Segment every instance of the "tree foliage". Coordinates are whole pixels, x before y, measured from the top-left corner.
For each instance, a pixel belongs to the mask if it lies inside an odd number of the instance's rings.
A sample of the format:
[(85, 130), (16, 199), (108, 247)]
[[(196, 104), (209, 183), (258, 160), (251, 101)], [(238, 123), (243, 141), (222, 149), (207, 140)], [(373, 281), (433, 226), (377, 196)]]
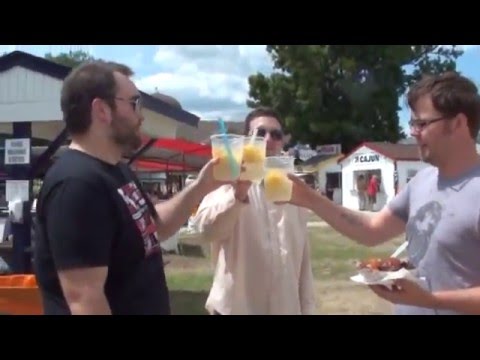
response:
[(61, 53), (55, 56), (50, 53), (45, 54), (45, 58), (57, 63), (63, 65), (73, 68), (87, 61), (95, 60), (92, 56), (86, 52), (81, 50), (71, 51), (67, 53)]
[(269, 76), (259, 73), (249, 76), (250, 91), (247, 106), (254, 107), (261, 105), (271, 106), (279, 111), (285, 121), (286, 129), (292, 136), (292, 140), (316, 146), (320, 144), (341, 143), (344, 151), (348, 151), (363, 141), (387, 141), (396, 142), (405, 136), (401, 129), (398, 116), (399, 100), (412, 82), (418, 79), (422, 73), (437, 73), (456, 69), (456, 60), (463, 52), (456, 46), (448, 47), (434, 45), (268, 45), (267, 50), (273, 61), (275, 71)]

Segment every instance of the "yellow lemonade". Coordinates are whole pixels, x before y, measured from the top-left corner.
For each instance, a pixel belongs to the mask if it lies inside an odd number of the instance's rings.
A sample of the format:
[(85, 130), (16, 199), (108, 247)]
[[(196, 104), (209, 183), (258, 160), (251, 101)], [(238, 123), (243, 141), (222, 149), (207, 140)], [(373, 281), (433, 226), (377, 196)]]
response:
[[(212, 147), (212, 156), (219, 159), (219, 162), (214, 166), (213, 170), (213, 174), (215, 179), (221, 181), (231, 181), (235, 180), (234, 174), (232, 174), (231, 165), (230, 166), (228, 155), (226, 150), (222, 148), (218, 148)], [(240, 166), (242, 159), (242, 149), (232, 149), (233, 156), (235, 161), (235, 169), (237, 176), (240, 172)]]
[(240, 180), (248, 180), (254, 182), (260, 182), (263, 178), (264, 174), (265, 152), (265, 147), (261, 144), (260, 146), (253, 144), (246, 144), (243, 149), (243, 164), (244, 170), (240, 176)]
[(290, 201), (292, 194), (292, 182), (287, 177), (285, 172), (279, 169), (268, 169), (264, 179), (265, 193), (266, 197), (269, 201), (276, 202), (281, 202)]

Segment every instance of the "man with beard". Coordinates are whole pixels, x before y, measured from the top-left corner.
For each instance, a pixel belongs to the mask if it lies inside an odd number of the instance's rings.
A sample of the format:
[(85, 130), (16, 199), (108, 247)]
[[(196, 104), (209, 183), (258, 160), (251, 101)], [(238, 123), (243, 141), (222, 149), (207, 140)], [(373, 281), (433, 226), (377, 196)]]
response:
[(339, 232), (364, 245), (375, 246), (406, 232), (408, 259), (418, 271), (419, 283), (407, 281), (398, 281), (396, 289), (392, 291), (382, 286), (372, 286), (372, 290), (381, 297), (395, 304), (395, 314), (480, 314), (480, 204), (480, 158), (476, 150), (476, 141), (480, 124), (480, 98), (477, 87), (472, 81), (456, 73), (450, 72), (439, 75), (426, 76), (413, 86), (408, 93), (408, 102), (412, 115), (410, 126), (412, 135), (416, 138), (422, 159), (433, 166), (422, 169), (384, 209), (372, 217), (336, 205), (314, 192), (291, 176), (294, 184), (292, 203), (309, 208)]
[(122, 160), (123, 155), (131, 154), (141, 145), (140, 128), (143, 120), (141, 112), (140, 94), (130, 78), (132, 72), (127, 66), (97, 61), (75, 68), (65, 80), (61, 95), (61, 107), (66, 125), (72, 140), (68, 150), (59, 157), (46, 174), (37, 205), (38, 221), (34, 249), (36, 274), (43, 301), (45, 314), (170, 314), (170, 306), (160, 245), (160, 241), (169, 238), (186, 222), (194, 207), (208, 193), (223, 184), (213, 180), (212, 169), (215, 160), (210, 161), (202, 170), (194, 183), (171, 199), (154, 206), (140, 185), (136, 176)]
[[(263, 184), (257, 184), (246, 181), (239, 181), (233, 185), (226, 185), (211, 193), (202, 201), (192, 223), (203, 233), (205, 239), (211, 242), (212, 258), (215, 265), (215, 273), (213, 283), (206, 305), (207, 310), (212, 314), (231, 315), (306, 315), (315, 313), (315, 296), (308, 235), (307, 234), (307, 214), (305, 210), (291, 205), (276, 205), (266, 200)], [(245, 120), (245, 134), (250, 135), (257, 129), (259, 136), (266, 138), (266, 156), (280, 155), (284, 144), (284, 136), (280, 117), (274, 110), (267, 108), (258, 108), (249, 113)]]

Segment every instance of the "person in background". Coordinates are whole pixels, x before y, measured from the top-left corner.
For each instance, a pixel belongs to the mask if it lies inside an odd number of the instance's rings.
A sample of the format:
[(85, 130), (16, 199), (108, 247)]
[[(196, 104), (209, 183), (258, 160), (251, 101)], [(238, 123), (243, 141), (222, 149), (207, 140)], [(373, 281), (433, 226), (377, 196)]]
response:
[(369, 180), (368, 179), (368, 184), (366, 189), (367, 201), (368, 206), (367, 207), (369, 211), (373, 211), (376, 203), (377, 203), (377, 195), (379, 191), (379, 183), (378, 178), (375, 174), (371, 174)]
[(367, 182), (364, 174), (362, 173), (357, 176), (356, 183), (356, 188), (358, 196), (359, 206), (359, 210), (362, 211), (366, 210), (368, 201), (367, 192)]
[(379, 296), (395, 304), (395, 314), (480, 314), (480, 202), (480, 157), (476, 150), (476, 142), (480, 125), (480, 97), (477, 86), (469, 79), (452, 71), (438, 75), (425, 76), (410, 88), (408, 95), (408, 102), (412, 116), (409, 123), (412, 135), (416, 140), (422, 160), (432, 165), (418, 172), (390, 203), (379, 212), (371, 216), (341, 207), (312, 191), (294, 176), (290, 176), (295, 183), (293, 192), (292, 203), (309, 208), (339, 232), (359, 243), (368, 246), (376, 246), (406, 232), (408, 261), (417, 269), (418, 282), (398, 280), (396, 290), (392, 291), (382, 286), (371, 286), (372, 290)]
[[(211, 242), (212, 260), (215, 266), (214, 280), (206, 304), (206, 308), (210, 314), (235, 315), (283, 314), (313, 314), (315, 310), (314, 282), (310, 259), (310, 250), (307, 232), (307, 212), (303, 209), (290, 205), (279, 206), (266, 201), (263, 186), (244, 181), (239, 181), (233, 185), (226, 185), (207, 195), (201, 203), (193, 221), (205, 239)], [(258, 108), (249, 113), (245, 120), (245, 134), (252, 134), (254, 129), (258, 129), (258, 135), (266, 137), (266, 148), (267, 156), (280, 155), (284, 144), (284, 136), (281, 119), (276, 112), (268, 108)]]
[(34, 248), (35, 272), (46, 315), (139, 314), (169, 315), (170, 311), (169, 297), (160, 245), (160, 241), (167, 239), (177, 231), (187, 219), (195, 205), (207, 194), (223, 184), (213, 180), (212, 167), (216, 160), (209, 161), (201, 171), (196, 182), (169, 200), (154, 206), (142, 188), (137, 177), (122, 158), (131, 155), (141, 144), (140, 131), (143, 119), (140, 94), (130, 77), (133, 71), (124, 65), (96, 61), (76, 67), (65, 79), (61, 94), (61, 107), (68, 132), (72, 140), (68, 150), (61, 154), (46, 174), (38, 199), (36, 237)]
[(152, 203), (152, 204), (156, 205), (159, 201), (160, 199), (157, 193), (157, 191), (153, 190), (151, 190), (148, 194), (149, 198)]

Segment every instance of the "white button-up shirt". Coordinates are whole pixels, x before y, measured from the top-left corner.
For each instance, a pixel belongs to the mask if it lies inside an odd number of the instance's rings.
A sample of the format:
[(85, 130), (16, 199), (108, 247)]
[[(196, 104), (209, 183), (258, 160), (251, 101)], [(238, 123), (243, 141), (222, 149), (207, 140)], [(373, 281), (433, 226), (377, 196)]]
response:
[(253, 184), (248, 193), (249, 203), (242, 203), (235, 199), (233, 187), (224, 186), (209, 194), (204, 198), (193, 220), (194, 225), (204, 238), (211, 242), (212, 258), (215, 268), (214, 280), (205, 306), (210, 313), (218, 312), (225, 315), (246, 314), (252, 315), (273, 314), (315, 314), (315, 300), (314, 281), (311, 267), (309, 242), (307, 232), (307, 210), (291, 205), (278, 205), (268, 202), (265, 198), (262, 185)]

